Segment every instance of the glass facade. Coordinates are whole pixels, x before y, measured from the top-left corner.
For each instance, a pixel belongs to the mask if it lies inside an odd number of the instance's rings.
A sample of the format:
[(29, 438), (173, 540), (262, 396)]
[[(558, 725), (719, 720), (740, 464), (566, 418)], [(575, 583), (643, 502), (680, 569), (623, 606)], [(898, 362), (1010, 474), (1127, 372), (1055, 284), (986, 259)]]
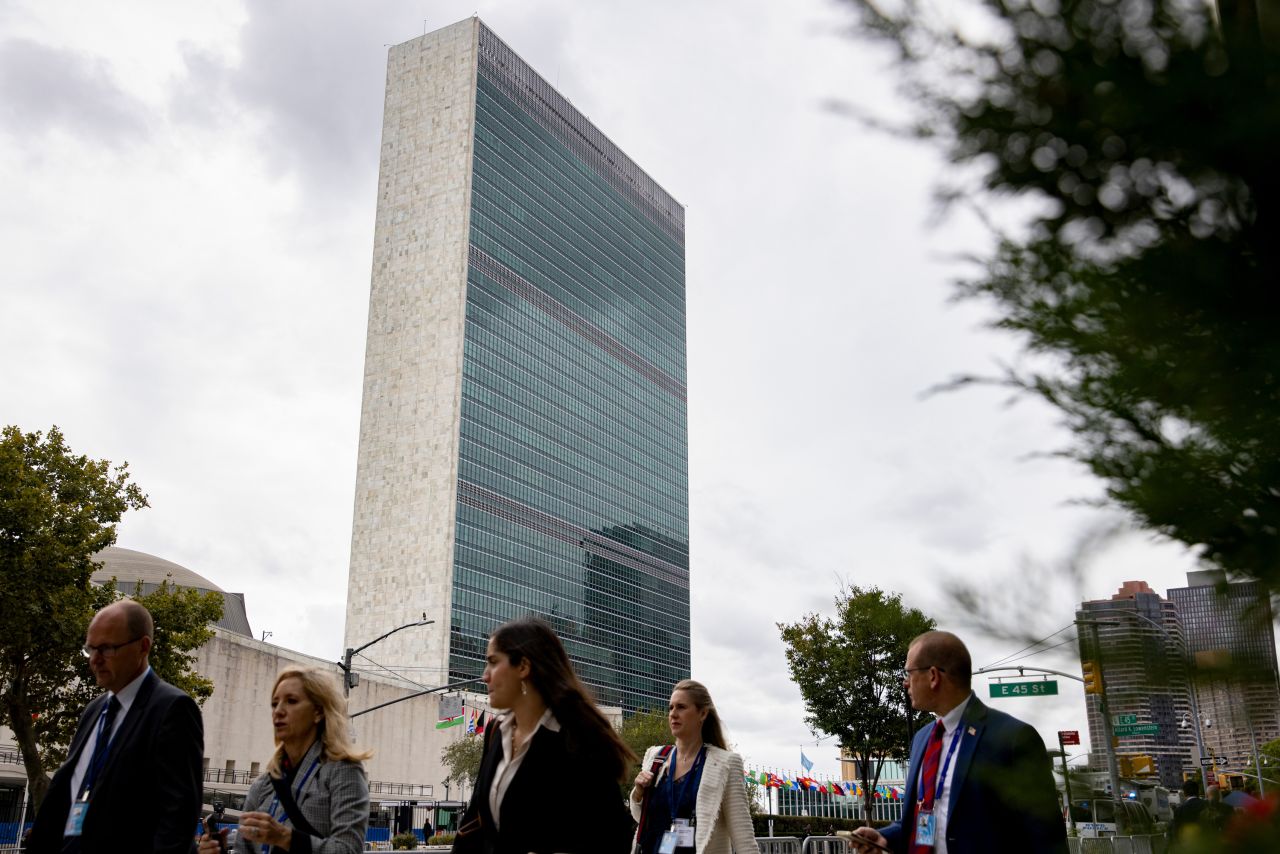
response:
[(631, 710), (664, 706), (672, 684), (689, 674), (688, 501), (683, 210), (482, 25), (476, 98), (449, 671), (452, 679), (480, 675), (487, 635), (501, 622), (533, 613), (548, 620), (561, 636), (579, 673), (601, 703)]

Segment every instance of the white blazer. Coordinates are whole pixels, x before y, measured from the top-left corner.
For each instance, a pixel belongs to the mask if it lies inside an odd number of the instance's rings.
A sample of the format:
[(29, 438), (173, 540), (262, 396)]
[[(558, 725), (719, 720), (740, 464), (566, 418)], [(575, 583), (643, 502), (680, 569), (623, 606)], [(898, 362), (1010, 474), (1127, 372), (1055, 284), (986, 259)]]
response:
[[(696, 798), (695, 851), (699, 854), (755, 854), (760, 850), (755, 839), (746, 791), (745, 778), (741, 757), (735, 753), (707, 744), (707, 753)], [(653, 746), (646, 751), (641, 768), (647, 771), (656, 759), (661, 746)], [(639, 821), (642, 804), (628, 798), (633, 817)], [(654, 786), (667, 772), (670, 762), (670, 755), (655, 777)]]

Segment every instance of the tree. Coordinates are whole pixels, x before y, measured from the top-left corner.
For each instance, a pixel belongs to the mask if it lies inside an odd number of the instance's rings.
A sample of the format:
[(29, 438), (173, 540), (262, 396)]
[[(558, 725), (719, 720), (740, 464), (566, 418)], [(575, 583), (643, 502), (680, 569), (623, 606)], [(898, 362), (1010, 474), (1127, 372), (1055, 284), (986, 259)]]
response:
[(640, 769), (640, 764), (647, 749), (655, 745), (665, 745), (673, 742), (666, 711), (662, 709), (651, 709), (638, 712), (628, 717), (623, 721), (620, 731), (621, 738), (638, 758), (631, 766), (622, 783), (623, 788), (629, 794), (635, 775)]
[(211, 626), (223, 617), (224, 602), (220, 594), (176, 587), (168, 577), (157, 589), (145, 595), (139, 583), (132, 597), (151, 612), (155, 626), (153, 644), (148, 662), (159, 677), (189, 694), (201, 704), (213, 693), (213, 681), (195, 671), (193, 651), (199, 649), (215, 635)]
[(56, 767), (65, 753), (81, 708), (96, 692), (82, 677), (85, 671), (81, 648), (92, 613), (114, 598), (114, 589), (93, 587), (88, 580), (95, 567), (91, 556), (116, 541), (116, 525), (125, 511), (147, 506), (146, 496), (128, 478), (127, 463), (113, 468), (110, 462), (73, 454), (55, 425), (43, 437), (39, 432), (23, 434), (16, 426), (6, 426), (0, 439), (0, 611), (0, 720), (12, 729), (37, 805), (49, 785), (45, 767)]
[[(95, 612), (120, 597), (113, 582), (100, 586), (90, 584), (90, 576), (99, 566), (92, 556), (116, 541), (116, 525), (125, 511), (147, 506), (146, 496), (129, 479), (126, 466), (73, 454), (56, 426), (43, 435), (8, 426), (0, 437), (0, 614), (0, 722), (11, 727), (26, 770), (33, 800), (38, 807), (49, 785), (49, 772), (62, 763), (83, 707), (99, 692), (81, 654), (87, 627)], [(220, 596), (173, 588), (166, 582), (155, 592), (138, 598), (155, 617), (156, 631), (150, 661), (159, 675), (202, 700), (210, 694), (213, 685), (192, 671), (190, 653), (212, 635), (207, 623), (221, 617), (222, 603)]]
[(464, 787), (470, 787), (477, 779), (483, 754), (484, 740), (482, 736), (471, 734), (447, 745), (441, 752), (441, 762), (449, 771), (446, 781)]
[(994, 325), (1021, 337), (1026, 357), (999, 377), (956, 377), (954, 385), (992, 381), (1045, 400), (1059, 411), (1075, 438), (1059, 453), (1084, 465), (1105, 483), (1107, 497), (1146, 527), (1196, 548), (1207, 563), (1280, 586), (1280, 457), (1273, 450), (1280, 427), (1280, 339), (1274, 334), (1280, 306), (1280, 173), (1271, 162), (1280, 145), (1280, 31), (1248, 0), (1213, 7), (1201, 0), (982, 0), (942, 5), (916, 0), (850, 0), (862, 35), (888, 45), (913, 114), (903, 132), (942, 146), (962, 177), (942, 197), (986, 202), (1018, 196), (1035, 212), (1018, 234), (1004, 234), (959, 289), (961, 296), (990, 301), (1000, 316)]
[(870, 802), (885, 759), (907, 760), (914, 731), (923, 721), (924, 715), (911, 709), (901, 674), (911, 639), (934, 628), (935, 622), (917, 609), (904, 607), (899, 594), (887, 594), (876, 588), (863, 589), (849, 585), (835, 597), (835, 619), (810, 613), (794, 624), (778, 623), (791, 676), (799, 687), (806, 706), (805, 721), (812, 731), (837, 737), (841, 749), (855, 760), (870, 814)]

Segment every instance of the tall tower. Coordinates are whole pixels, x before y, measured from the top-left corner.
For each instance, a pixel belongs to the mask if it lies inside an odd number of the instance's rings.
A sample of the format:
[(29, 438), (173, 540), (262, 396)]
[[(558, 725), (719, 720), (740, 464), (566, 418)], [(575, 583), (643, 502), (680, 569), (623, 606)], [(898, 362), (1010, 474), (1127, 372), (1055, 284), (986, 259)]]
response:
[[(1176, 605), (1162, 598), (1143, 581), (1128, 581), (1109, 599), (1083, 601), (1076, 619), (1096, 621), (1100, 649), (1093, 647), (1091, 631), (1082, 629), (1080, 644), (1082, 661), (1101, 662), (1111, 715), (1132, 715), (1137, 725), (1158, 727), (1154, 734), (1118, 737), (1116, 751), (1119, 756), (1152, 756), (1159, 783), (1173, 788), (1181, 784), (1183, 771), (1193, 769), (1190, 759), (1195, 733), (1184, 724), (1190, 713), (1189, 681)], [(1097, 705), (1086, 694), (1092, 768), (1106, 769), (1104, 746), (1111, 737), (1115, 721), (1105, 721)]]
[(665, 704), (671, 685), (689, 673), (689, 580), (684, 242), (684, 209), (475, 17), (389, 49), (346, 626), (347, 646), (356, 647), (425, 613), (436, 624), (400, 632), (368, 650), (371, 660), (430, 685), (480, 675), (489, 631), (506, 620), (536, 613), (552, 623), (599, 702), (632, 710)]
[(1177, 605), (1190, 653), (1194, 659), (1194, 677), (1207, 752), (1228, 760), (1217, 772), (1253, 773), (1254, 750), (1280, 736), (1280, 693), (1271, 602), (1265, 588), (1257, 581), (1227, 583), (1224, 572), (1211, 570), (1188, 573), (1188, 586), (1168, 590), (1169, 598)]

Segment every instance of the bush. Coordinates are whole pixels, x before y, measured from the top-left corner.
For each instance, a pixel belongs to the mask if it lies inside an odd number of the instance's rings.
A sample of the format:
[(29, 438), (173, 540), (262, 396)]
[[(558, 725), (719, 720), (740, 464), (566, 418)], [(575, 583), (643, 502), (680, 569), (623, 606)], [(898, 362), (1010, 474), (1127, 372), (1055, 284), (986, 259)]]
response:
[(451, 832), (442, 832), (434, 835), (426, 841), (428, 845), (451, 845), (455, 838), (456, 834)]
[[(769, 820), (773, 819), (773, 835), (796, 837), (802, 839), (808, 836), (826, 836), (829, 830), (852, 830), (865, 825), (860, 819), (850, 819), (813, 816), (764, 815), (752, 816), (755, 835), (759, 837), (769, 836)], [(884, 827), (891, 822), (872, 820), (871, 827)]]
[(415, 834), (411, 832), (395, 834), (391, 839), (392, 850), (416, 850), (418, 845), (417, 838)]

